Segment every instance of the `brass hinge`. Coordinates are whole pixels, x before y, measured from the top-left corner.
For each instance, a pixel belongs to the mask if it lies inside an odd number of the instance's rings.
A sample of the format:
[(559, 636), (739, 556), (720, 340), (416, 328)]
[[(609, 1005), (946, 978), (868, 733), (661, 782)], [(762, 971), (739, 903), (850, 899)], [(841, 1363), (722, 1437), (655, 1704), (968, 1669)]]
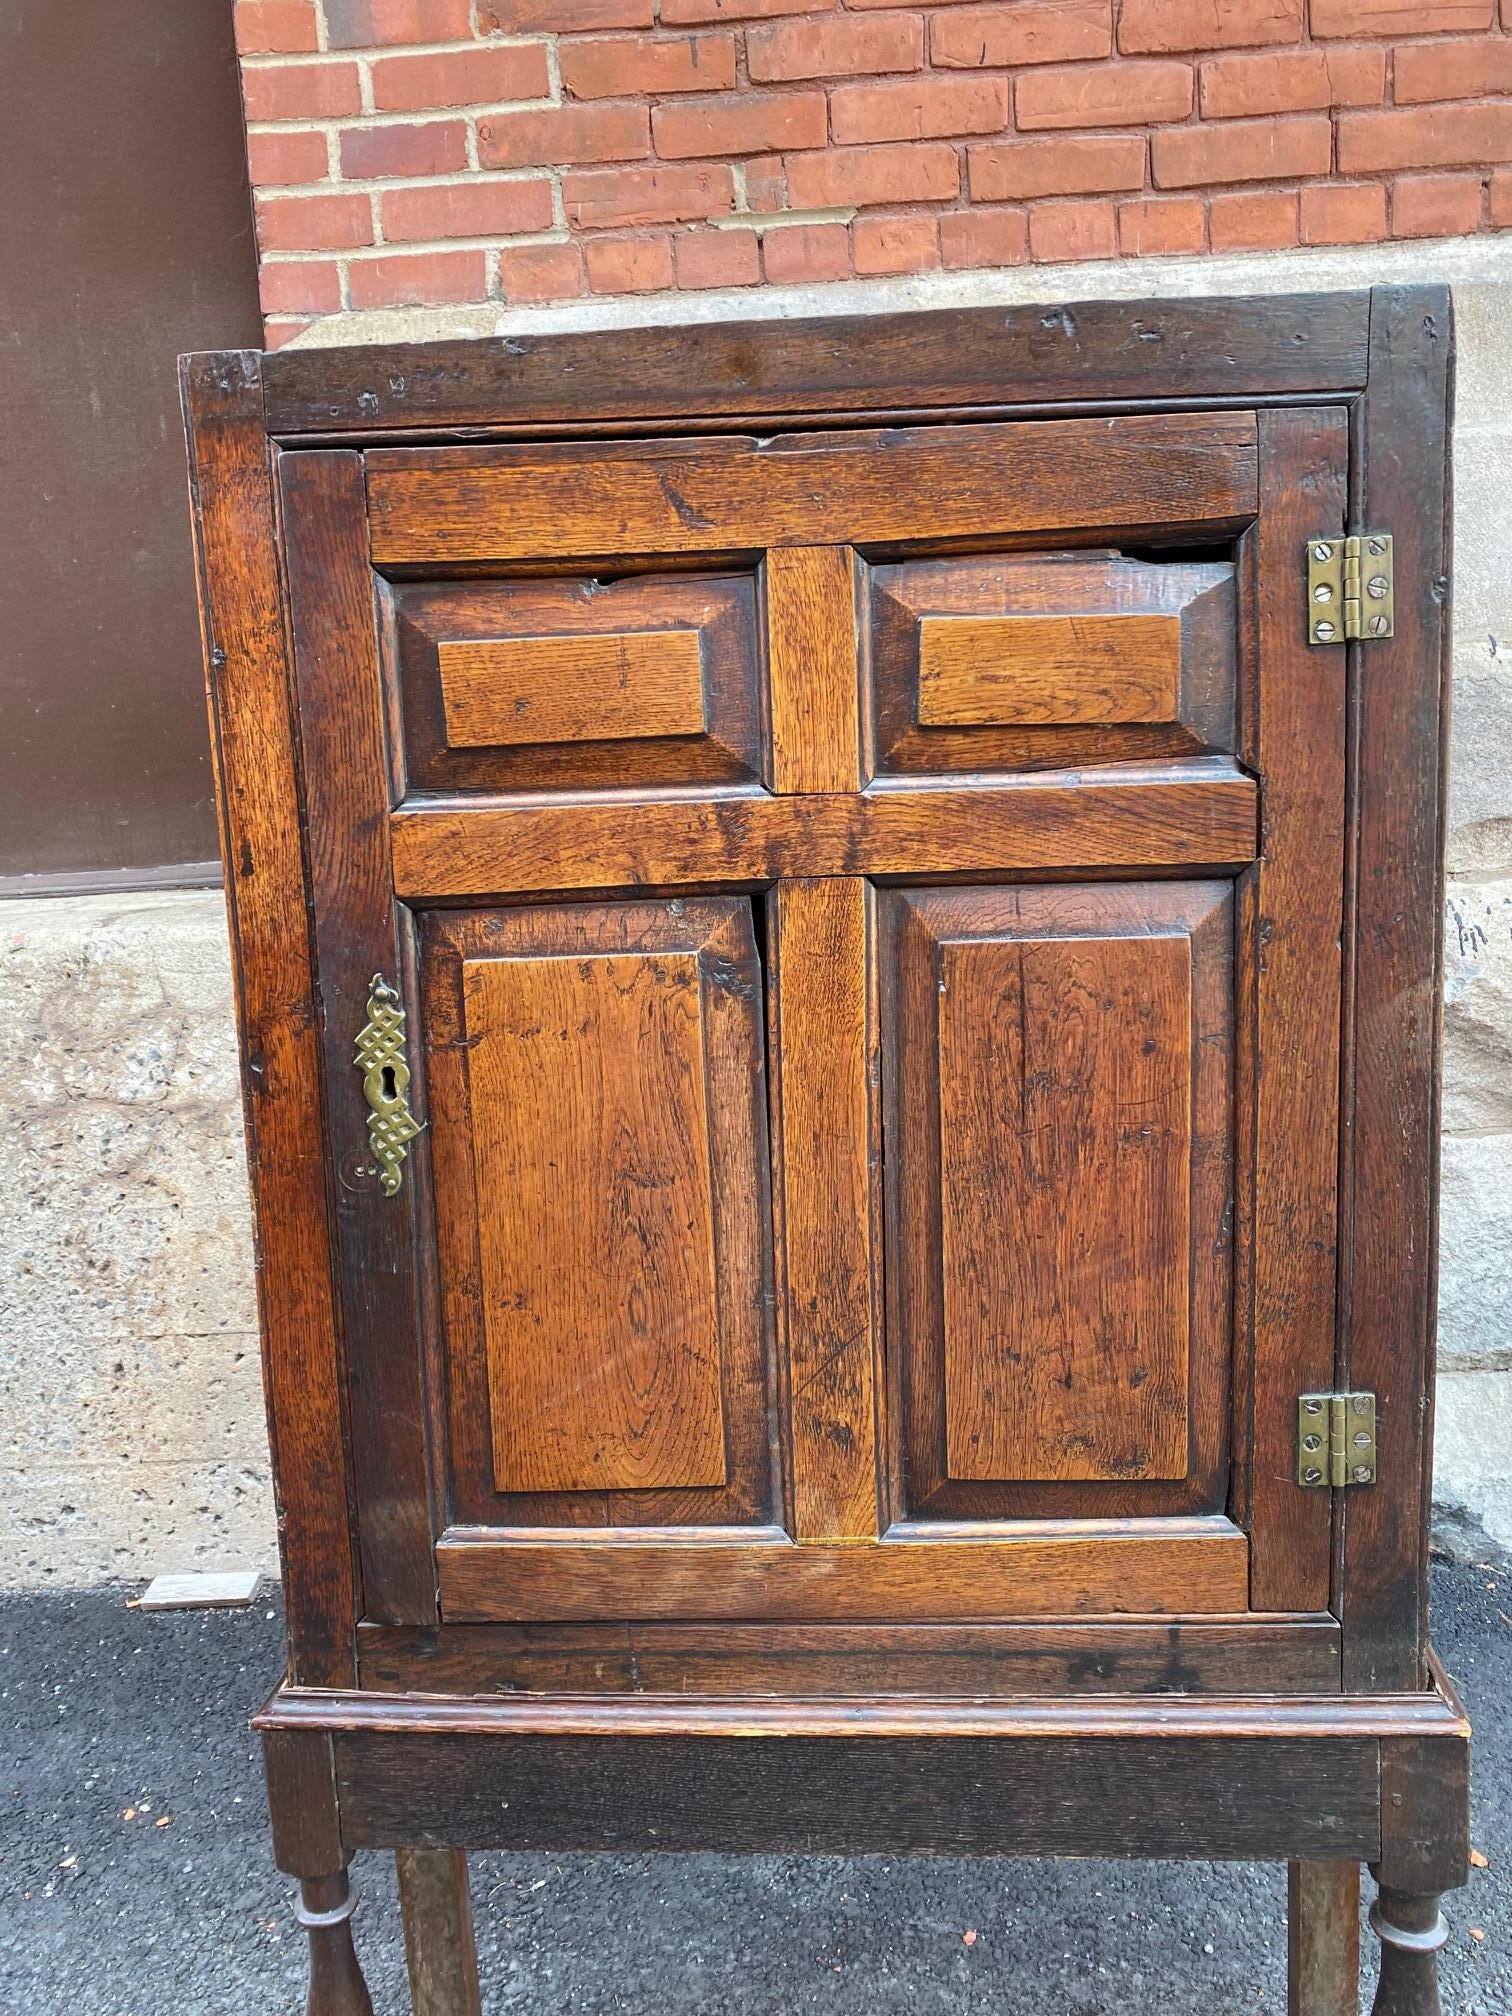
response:
[(1373, 1484), (1376, 1480), (1376, 1396), (1369, 1392), (1302, 1394), (1298, 1401), (1297, 1482), (1307, 1488)]
[(1392, 536), (1380, 532), (1343, 537), (1315, 537), (1307, 542), (1308, 605), (1307, 610), (1307, 640), (1314, 645), (1338, 644), (1350, 640), (1376, 641), (1394, 635), (1394, 568)]

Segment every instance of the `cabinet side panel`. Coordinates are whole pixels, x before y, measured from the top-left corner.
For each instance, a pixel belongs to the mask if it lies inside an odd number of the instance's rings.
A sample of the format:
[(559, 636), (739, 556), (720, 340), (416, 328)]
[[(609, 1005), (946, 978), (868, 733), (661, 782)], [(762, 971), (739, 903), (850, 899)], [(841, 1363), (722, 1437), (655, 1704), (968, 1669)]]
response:
[(258, 1288), (282, 1549), (291, 1679), (315, 1687), (354, 1682), (355, 1579), (349, 1518), (338, 1337), (331, 1278), (312, 972), (270, 458), (264, 431), (258, 357), (242, 355), (186, 359), (183, 378), (203, 634), (243, 1064), (243, 1092), (258, 1255)]
[(1352, 693), (1358, 759), (1354, 803), (1354, 1024), (1351, 1069), (1346, 1081), (1344, 1193), (1351, 1260), (1344, 1301), (1349, 1381), (1378, 1394), (1378, 1483), (1344, 1496), (1343, 1588), (1345, 1687), (1353, 1691), (1420, 1687), (1425, 1679), (1427, 1530), (1431, 1460), (1436, 1282), (1443, 819), (1449, 649), (1448, 453), (1452, 379), (1452, 324), (1449, 294), (1443, 289), (1377, 289), (1372, 297), (1369, 379), (1358, 422), (1355, 476), (1358, 523), (1393, 534), (1396, 566), (1395, 634), (1359, 647)]

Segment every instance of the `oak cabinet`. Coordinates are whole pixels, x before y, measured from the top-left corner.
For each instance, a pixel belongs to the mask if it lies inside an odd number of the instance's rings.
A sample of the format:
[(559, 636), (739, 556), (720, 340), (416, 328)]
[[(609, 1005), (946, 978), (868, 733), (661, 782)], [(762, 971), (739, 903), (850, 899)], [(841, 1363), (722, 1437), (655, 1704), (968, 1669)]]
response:
[(262, 1717), (279, 1858), (302, 1879), (324, 2011), (361, 2009), (343, 1870), (354, 1847), (398, 1847), (418, 2008), (437, 2016), (477, 2006), (467, 1953), (462, 1849), (504, 1845), (764, 1846), (1281, 1855), (1294, 1863), (1294, 2010), (1339, 2016), (1355, 1960), (1336, 1930), (1362, 1859), (1378, 1867), (1390, 2010), (1429, 2009), (1428, 1898), (1464, 1878), (1464, 1721), (1428, 1657), (1422, 1596), (1431, 1314), (1448, 307), (1435, 294), (1026, 311), (186, 362), (186, 398), (258, 1220), (271, 1424), (283, 1511), (291, 1671)]

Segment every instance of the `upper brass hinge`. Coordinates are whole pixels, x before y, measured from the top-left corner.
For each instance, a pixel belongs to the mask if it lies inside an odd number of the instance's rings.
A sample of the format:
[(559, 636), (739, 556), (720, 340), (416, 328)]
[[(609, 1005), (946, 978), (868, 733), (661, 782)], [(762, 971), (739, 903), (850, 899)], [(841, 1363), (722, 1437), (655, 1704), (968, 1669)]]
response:
[(1298, 1401), (1297, 1482), (1306, 1488), (1373, 1484), (1376, 1480), (1376, 1396), (1369, 1392), (1302, 1394)]
[(1327, 645), (1353, 640), (1374, 641), (1394, 635), (1394, 565), (1392, 536), (1384, 533), (1365, 533), (1343, 537), (1315, 537), (1307, 543), (1307, 633), (1310, 644)]

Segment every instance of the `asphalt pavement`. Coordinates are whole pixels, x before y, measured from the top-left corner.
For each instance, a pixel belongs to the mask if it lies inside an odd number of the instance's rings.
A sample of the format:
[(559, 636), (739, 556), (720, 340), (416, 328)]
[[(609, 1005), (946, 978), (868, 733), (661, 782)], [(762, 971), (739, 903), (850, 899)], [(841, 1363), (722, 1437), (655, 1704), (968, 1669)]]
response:
[[(473, 1862), (487, 2016), (789, 2016), (790, 2011), (835, 2016), (1130, 2016), (1285, 2011), (1284, 1870), (1246, 1865), (915, 1861), (884, 1859), (485, 1855)], [(7, 2016), (290, 2016), (304, 2008), (304, 1940), (292, 1921), (290, 1887), (271, 1865), (258, 1755), (245, 1722), (280, 1670), (280, 1620), (270, 1597), (245, 1612), (147, 1615), (128, 1608), (128, 1590), (0, 1597), (0, 2010)], [(1435, 1642), (1465, 1693), (1475, 1724), (1475, 1843), (1489, 1863), (1448, 1903), (1454, 1931), (1443, 1964), (1445, 2016), (1510, 2016), (1512, 1994), (1512, 1563), (1498, 1557), (1435, 1568)], [(408, 2011), (389, 1858), (358, 1860), (358, 1941), (379, 2016)]]

